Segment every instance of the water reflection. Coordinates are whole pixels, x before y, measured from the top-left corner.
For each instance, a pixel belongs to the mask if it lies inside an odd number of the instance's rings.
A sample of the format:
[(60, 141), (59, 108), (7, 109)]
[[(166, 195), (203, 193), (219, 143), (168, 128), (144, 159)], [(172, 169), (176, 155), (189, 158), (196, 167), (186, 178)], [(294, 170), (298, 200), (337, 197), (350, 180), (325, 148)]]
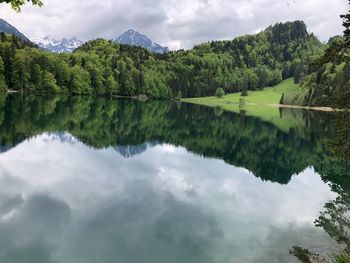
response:
[(9, 96), (4, 102), (0, 136), (4, 151), (0, 155), (0, 262), (202, 262), (298, 262), (288, 252), (295, 244), (325, 253), (337, 247), (336, 242), (321, 228), (315, 228), (314, 223), (325, 203), (336, 198), (338, 193), (323, 181), (343, 182), (348, 170), (348, 162), (337, 159), (323, 150), (323, 142), (335, 132), (329, 114), (281, 112), (286, 116), (298, 116), (298, 124), (286, 132), (269, 123), (253, 118), (223, 112), (218, 118), (212, 109), (182, 105), (180, 109), (171, 103), (159, 102), (141, 103), (76, 97), (70, 98), (22, 98)]

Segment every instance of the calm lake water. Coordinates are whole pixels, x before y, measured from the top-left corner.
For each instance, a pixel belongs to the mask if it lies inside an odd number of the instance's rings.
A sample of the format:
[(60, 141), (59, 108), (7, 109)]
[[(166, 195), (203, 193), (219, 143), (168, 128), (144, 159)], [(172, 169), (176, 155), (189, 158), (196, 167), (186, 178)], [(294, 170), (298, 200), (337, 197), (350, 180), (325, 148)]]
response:
[(134, 263), (173, 263), (298, 262), (289, 252), (296, 245), (324, 254), (347, 245), (348, 240), (336, 243), (340, 231), (334, 234), (333, 220), (326, 220), (330, 215), (345, 216), (346, 210), (338, 208), (337, 200), (343, 200), (342, 207), (350, 205), (345, 201), (350, 188), (350, 164), (334, 156), (331, 152), (337, 152), (338, 120), (338, 114), (281, 109), (277, 120), (270, 121), (248, 116), (247, 112), (233, 113), (194, 105), (156, 101), (142, 102), (83, 97), (25, 97), (10, 95), (0, 101), (0, 262), (67, 263), (113, 262)]

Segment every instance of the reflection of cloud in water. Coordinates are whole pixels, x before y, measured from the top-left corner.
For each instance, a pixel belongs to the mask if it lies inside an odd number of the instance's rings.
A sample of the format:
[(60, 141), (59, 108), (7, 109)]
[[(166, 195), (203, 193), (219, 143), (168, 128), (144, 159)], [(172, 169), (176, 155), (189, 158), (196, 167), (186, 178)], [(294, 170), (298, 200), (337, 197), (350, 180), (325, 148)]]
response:
[(55, 246), (57, 246), (56, 241), (64, 227), (69, 222), (70, 212), (68, 205), (61, 201), (44, 194), (37, 194), (31, 196), (19, 206), (14, 208), (11, 218), (1, 221), (0, 226), (0, 256), (1, 262), (15, 262), (19, 263), (30, 262), (55, 262), (50, 259)]
[(54, 141), (44, 144), (39, 136), (0, 156), (1, 167), (0, 172), (0, 216), (8, 216), (0, 222), (0, 262), (65, 262), (70, 263), (111, 262), (290, 262), (295, 259), (287, 253), (294, 244), (306, 246), (312, 242), (320, 247), (329, 245), (329, 239), (322, 231), (313, 227), (313, 222), (325, 202), (335, 196), (310, 168), (295, 178), (286, 186), (261, 181), (244, 169), (232, 167), (219, 160), (204, 159), (189, 153), (184, 149), (167, 145), (157, 146), (131, 158), (126, 159), (111, 149), (96, 151), (78, 143), (72, 145)]

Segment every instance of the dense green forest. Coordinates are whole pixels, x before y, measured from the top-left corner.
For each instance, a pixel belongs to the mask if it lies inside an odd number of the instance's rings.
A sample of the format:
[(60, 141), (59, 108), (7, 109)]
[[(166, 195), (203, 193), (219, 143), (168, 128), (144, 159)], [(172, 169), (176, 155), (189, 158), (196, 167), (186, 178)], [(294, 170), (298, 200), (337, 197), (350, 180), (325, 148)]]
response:
[(188, 51), (181, 50), (160, 55), (138, 47), (119, 45), (103, 39), (99, 39), (88, 42), (71, 54), (55, 54), (46, 52), (35, 47), (29, 43), (24, 43), (15, 37), (7, 35), (2, 33), (0, 39), (0, 86), (2, 90), (8, 89), (35, 92), (110, 95), (135, 96), (142, 95), (157, 98), (192, 97), (214, 95), (217, 88), (223, 88), (225, 92), (232, 92), (261, 89), (267, 85), (274, 85), (291, 76), (295, 76), (296, 83), (302, 80), (303, 75), (310, 73), (312, 69), (309, 65), (313, 58), (321, 54), (323, 46), (315, 36), (307, 32), (304, 22), (300, 21), (279, 23), (255, 35), (248, 35), (236, 38), (231, 41), (216, 41), (199, 45)]

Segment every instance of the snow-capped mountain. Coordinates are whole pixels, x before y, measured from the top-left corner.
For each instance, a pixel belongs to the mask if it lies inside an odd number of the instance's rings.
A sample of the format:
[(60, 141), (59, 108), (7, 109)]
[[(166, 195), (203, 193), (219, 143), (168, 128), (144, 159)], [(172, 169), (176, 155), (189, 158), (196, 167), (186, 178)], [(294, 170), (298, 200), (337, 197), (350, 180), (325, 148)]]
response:
[(65, 38), (58, 40), (50, 36), (47, 36), (41, 39), (34, 39), (36, 38), (31, 39), (32, 42), (36, 44), (43, 49), (58, 53), (67, 52), (71, 52), (83, 44), (83, 42), (75, 37), (69, 39)]
[(116, 39), (113, 39), (113, 41), (122, 44), (129, 45), (133, 45), (143, 47), (149, 49), (154, 52), (157, 53), (164, 53), (169, 52), (169, 51), (168, 47), (163, 47), (156, 43), (155, 43), (150, 39), (147, 36), (143, 35), (136, 31), (132, 29), (130, 29)]
[(6, 21), (2, 19), (0, 19), (0, 32), (3, 32), (7, 34), (11, 34), (16, 36), (26, 42), (30, 42), (30, 41), (24, 34), (19, 31), (13, 26)]
[(67, 132), (46, 132), (40, 135), (40, 136), (44, 142), (52, 142), (57, 141), (63, 143), (67, 143), (73, 145), (79, 142), (79, 140), (71, 134)]

